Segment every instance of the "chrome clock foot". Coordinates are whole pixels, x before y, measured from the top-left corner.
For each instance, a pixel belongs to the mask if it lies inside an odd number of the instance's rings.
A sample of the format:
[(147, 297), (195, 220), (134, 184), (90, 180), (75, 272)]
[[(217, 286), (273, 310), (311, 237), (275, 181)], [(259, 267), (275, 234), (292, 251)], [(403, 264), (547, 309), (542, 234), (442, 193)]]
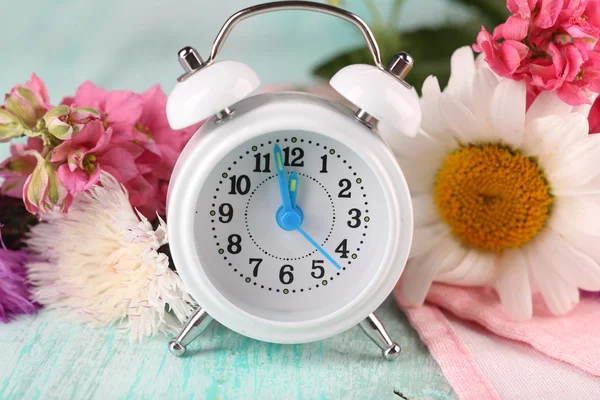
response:
[(180, 357), (184, 355), (188, 345), (192, 342), (209, 326), (213, 319), (202, 307), (199, 307), (191, 316), (177, 336), (169, 341), (169, 351), (176, 356)]
[(374, 313), (371, 313), (367, 318), (359, 323), (359, 325), (365, 333), (377, 346), (381, 348), (383, 357), (387, 360), (395, 360), (401, 354), (401, 347), (397, 343), (393, 342), (384, 326)]

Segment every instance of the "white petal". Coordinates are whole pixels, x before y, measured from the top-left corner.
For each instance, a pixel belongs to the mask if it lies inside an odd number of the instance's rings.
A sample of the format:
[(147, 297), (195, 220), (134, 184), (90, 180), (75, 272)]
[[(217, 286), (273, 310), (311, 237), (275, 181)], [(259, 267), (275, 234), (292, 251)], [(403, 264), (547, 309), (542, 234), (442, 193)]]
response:
[(483, 53), (479, 53), (481, 54), (477, 55), (475, 61), (476, 69), (489, 69), (491, 70), (488, 63), (485, 60), (485, 56)]
[(525, 154), (538, 156), (549, 153), (556, 153), (568, 146), (573, 144), (587, 136), (589, 128), (588, 120), (580, 114), (570, 114), (566, 116), (557, 116), (553, 115), (545, 117), (533, 119), (527, 125), (527, 132), (523, 139), (522, 148)]
[(564, 149), (553, 157), (540, 159), (542, 165), (546, 173), (547, 177), (551, 183), (558, 182), (561, 188), (568, 184), (574, 187), (584, 185), (596, 177), (600, 172), (600, 135), (588, 135), (584, 139)]
[(527, 124), (530, 120), (551, 115), (566, 115), (572, 111), (572, 107), (561, 100), (555, 92), (542, 91), (536, 98), (527, 112), (526, 119), (527, 117)]
[(451, 146), (456, 145), (456, 143), (446, 123), (440, 115), (438, 103), (441, 92), (438, 80), (433, 76), (429, 76), (425, 81), (422, 88), (422, 96), (420, 100), (422, 115), (421, 129), (428, 135), (443, 143)]
[(477, 141), (481, 139), (480, 135), (481, 131), (478, 121), (470, 110), (463, 104), (449, 94), (443, 92), (439, 100), (439, 112), (446, 124), (450, 129), (451, 133), (457, 140), (463, 144), (466, 144)]
[(500, 82), (496, 89), (492, 100), (491, 113), (491, 119), (497, 139), (508, 145), (518, 148), (522, 141), (525, 127), (526, 93), (526, 87), (524, 82), (505, 79)]
[(432, 248), (428, 253), (416, 258), (411, 259), (405, 270), (402, 282), (402, 292), (405, 299), (409, 305), (422, 305), (433, 281), (438, 272), (452, 267), (455, 263), (460, 261), (461, 254), (460, 249), (456, 247), (455, 243), (450, 240), (444, 240)]
[(433, 191), (435, 178), (437, 172), (443, 160), (443, 155), (432, 153), (421, 158), (398, 158), (399, 164), (405, 176), (411, 192), (413, 195), (430, 193)]
[(397, 143), (397, 147), (393, 149), (397, 156), (397, 160), (405, 176), (412, 194), (427, 193), (432, 192), (436, 175), (438, 170), (441, 166), (449, 151), (444, 148), (438, 141), (420, 134), (413, 138), (406, 138), (402, 139)]
[(555, 180), (552, 184), (552, 192), (555, 196), (560, 197), (594, 196), (600, 195), (600, 174), (588, 182), (582, 185), (575, 185), (575, 182), (569, 181), (561, 181)]
[(537, 244), (537, 249), (542, 258), (541, 263), (551, 269), (565, 281), (583, 290), (594, 291), (600, 290), (600, 265), (590, 257), (573, 247), (558, 234), (550, 230), (546, 230), (540, 238)]
[(581, 231), (588, 234), (596, 236), (600, 236), (600, 203), (589, 200), (584, 197), (561, 197), (554, 199), (554, 212), (558, 218), (564, 219), (568, 219), (572, 225), (577, 227)]
[(434, 204), (433, 198), (431, 194), (424, 194), (420, 195), (413, 196), (412, 201), (413, 206), (414, 222), (415, 227), (422, 227), (427, 226), (440, 221), (440, 219)]
[(430, 75), (425, 80), (422, 87), (422, 98), (430, 100), (437, 100), (441, 93), (439, 82), (436, 76)]
[(457, 264), (455, 268), (444, 273), (440, 273), (436, 280), (440, 282), (465, 286), (479, 286), (491, 284), (496, 280), (497, 272), (496, 264), (497, 256), (493, 254), (481, 252), (477, 250), (472, 249), (466, 251), (465, 257)]
[(443, 145), (434, 139), (427, 136), (422, 133), (418, 133), (416, 136), (411, 138), (399, 133), (388, 125), (381, 123), (378, 126), (378, 131), (381, 136), (386, 142), (397, 156), (402, 157), (419, 157), (432, 151), (443, 151)]
[(422, 113), (422, 117), (421, 128), (427, 133), (431, 135), (444, 129), (440, 127), (438, 104), (438, 101), (441, 94), (441, 91), (437, 77), (433, 76), (428, 76), (424, 82), (422, 88), (422, 95), (420, 102)]
[(492, 100), (494, 92), (499, 83), (498, 78), (490, 69), (485, 68), (481, 68), (476, 71), (472, 88), (472, 95), (473, 101), (471, 106), (473, 113), (478, 120), (482, 131), (480, 135), (482, 139), (492, 139), (487, 134), (493, 130), (493, 129), (490, 117)]
[(433, 140), (422, 134), (418, 134), (414, 137), (409, 137), (399, 132), (391, 126), (381, 121), (379, 121), (377, 125), (377, 132), (380, 136), (392, 150), (396, 154), (413, 153), (415, 150), (421, 152), (436, 144), (431, 142)]
[(442, 222), (437, 224), (421, 227), (415, 226), (411, 251), (410, 256), (413, 257), (419, 257), (424, 254), (429, 252), (439, 244), (443, 240), (449, 237), (450, 235), (447, 225)]
[(516, 320), (526, 320), (532, 317), (532, 296), (529, 278), (528, 264), (526, 259), (520, 250), (513, 250), (505, 253), (499, 260), (499, 265), (501, 271), (495, 285), (495, 288), (506, 311)]
[(532, 277), (535, 281), (550, 312), (555, 315), (563, 315), (572, 309), (579, 301), (579, 291), (576, 286), (571, 284), (566, 281), (552, 269), (546, 265), (540, 256), (542, 250), (537, 248), (534, 244), (528, 247), (526, 252), (528, 259), (529, 271)]
[(472, 105), (471, 94), (471, 89), (475, 72), (475, 65), (473, 51), (469, 45), (456, 50), (451, 57), (451, 74), (446, 91), (445, 92), (451, 95), (467, 106)]
[(598, 96), (598, 94), (593, 92), (588, 92), (587, 96), (591, 103), (587, 104), (583, 104), (579, 106), (573, 107), (572, 111), (578, 113), (582, 115), (587, 119), (592, 108), (593, 104)]
[(600, 263), (600, 254), (599, 237), (585, 233), (574, 224), (567, 214), (562, 214), (554, 212), (548, 220), (549, 227), (556, 233), (565, 239), (570, 245), (586, 254), (596, 261)]

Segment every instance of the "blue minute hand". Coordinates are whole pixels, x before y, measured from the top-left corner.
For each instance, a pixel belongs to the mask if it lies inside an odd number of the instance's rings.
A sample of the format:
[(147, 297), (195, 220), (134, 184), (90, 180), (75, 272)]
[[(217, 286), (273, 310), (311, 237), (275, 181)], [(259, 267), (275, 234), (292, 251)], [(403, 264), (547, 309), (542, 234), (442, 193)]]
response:
[(288, 186), (286, 175), (284, 167), (283, 158), (282, 152), (280, 147), (277, 143), (274, 147), (275, 164), (278, 175), (278, 179), (280, 192), (283, 204), (284, 211), (288, 211), (293, 210), (291, 202), (290, 193)]
[(318, 243), (313, 239), (300, 227), (298, 227), (297, 230), (315, 247), (319, 252), (323, 254), (323, 256), (335, 266), (338, 270), (342, 268), (341, 267)]

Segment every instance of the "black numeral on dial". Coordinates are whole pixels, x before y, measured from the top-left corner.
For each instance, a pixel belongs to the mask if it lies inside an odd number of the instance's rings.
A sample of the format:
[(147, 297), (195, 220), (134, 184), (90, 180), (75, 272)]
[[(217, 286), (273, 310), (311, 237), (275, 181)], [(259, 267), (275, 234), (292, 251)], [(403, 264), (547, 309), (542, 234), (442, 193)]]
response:
[[(304, 161), (302, 160), (304, 156), (304, 150), (298, 147), (291, 149), (291, 152), (289, 147), (284, 147), (282, 151), (284, 155), (284, 166), (299, 167), (304, 167)], [(290, 156), (293, 157), (290, 164)]]
[(244, 195), (248, 193), (251, 187), (251, 183), (250, 178), (246, 175), (242, 175), (238, 177), (235, 175), (230, 177), (231, 185), (229, 194), (233, 195), (238, 194)]
[(227, 249), (230, 254), (238, 254), (240, 253), (242, 249), (241, 242), (242, 240), (240, 235), (236, 234), (233, 234), (228, 237), (228, 244)]
[[(258, 172), (269, 173), (271, 172), (270, 165), (271, 156), (270, 153), (264, 154), (258, 153), (254, 156), (255, 160), (255, 167), (253, 171), (254, 172)], [(264, 164), (264, 167), (261, 166)]]
[(325, 274), (325, 270), (323, 266), (321, 265), (325, 262), (322, 260), (312, 260), (312, 269), (311, 276), (316, 279), (322, 279)]
[(350, 214), (351, 220), (347, 222), (347, 225), (351, 228), (358, 228), (361, 224), (361, 220), (360, 218), (362, 214), (360, 210), (355, 208), (352, 209), (348, 211), (349, 216)]
[(224, 203), (219, 206), (219, 221), (222, 223), (228, 223), (232, 220), (234, 212), (232, 205), (228, 203)]
[(335, 250), (335, 253), (341, 254), (340, 258), (344, 258), (344, 259), (348, 258), (348, 254), (349, 252), (347, 249), (347, 239), (344, 239), (338, 246)]
[(351, 181), (347, 179), (341, 179), (339, 182), (339, 186), (341, 189), (338, 195), (339, 198), (351, 198), (351, 191), (350, 193), (351, 185)]
[(253, 276), (256, 278), (258, 276), (258, 272), (260, 264), (262, 263), (263, 259), (254, 258), (250, 258), (249, 260), (249, 264), (252, 265), (253, 263), (257, 263), (256, 264), (253, 270)]
[(279, 279), (281, 283), (287, 285), (292, 283), (294, 279), (293, 273), (294, 269), (291, 265), (284, 265), (280, 270), (279, 275)]
[(323, 155), (321, 158), (322, 162), (322, 167), (320, 171), (320, 173), (327, 173), (328, 171), (327, 169), (328, 157), (327, 155)]

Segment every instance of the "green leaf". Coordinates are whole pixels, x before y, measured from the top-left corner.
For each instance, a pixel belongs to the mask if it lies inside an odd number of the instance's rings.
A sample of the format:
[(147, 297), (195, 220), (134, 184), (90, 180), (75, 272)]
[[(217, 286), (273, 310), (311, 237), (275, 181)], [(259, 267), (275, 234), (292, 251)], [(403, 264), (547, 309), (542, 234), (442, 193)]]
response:
[(497, 25), (504, 23), (510, 14), (509, 10), (507, 9), (505, 0), (452, 0), (454, 1), (472, 7), (482, 16), (486, 18), (490, 26), (488, 24), (484, 24), (487, 28), (492, 29)]
[[(459, 26), (447, 26), (439, 28), (425, 28), (397, 35), (393, 50), (390, 48), (382, 49), (384, 64), (398, 51), (407, 51), (415, 60), (415, 66), (408, 76), (407, 81), (419, 90), (426, 77), (430, 75), (437, 75), (442, 88), (446, 86), (450, 72), (450, 57), (457, 48), (467, 45), (472, 45), (480, 28), (477, 23), (469, 23)], [(359, 48), (337, 56), (316, 67), (314, 74), (319, 77), (329, 79), (342, 68), (351, 64), (374, 64), (371, 55), (367, 48)]]

